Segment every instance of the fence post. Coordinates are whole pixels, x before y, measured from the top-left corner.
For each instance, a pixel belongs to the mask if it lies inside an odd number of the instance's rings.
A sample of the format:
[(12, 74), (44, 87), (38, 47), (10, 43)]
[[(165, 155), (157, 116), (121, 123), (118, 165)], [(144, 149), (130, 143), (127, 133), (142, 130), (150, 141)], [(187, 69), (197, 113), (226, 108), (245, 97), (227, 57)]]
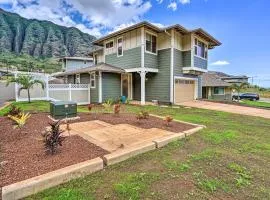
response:
[[(17, 103), (18, 99), (18, 85), (15, 81), (15, 100)], [(15, 72), (14, 75), (15, 78), (17, 78), (17, 72)]]
[(72, 101), (72, 97), (71, 88), (71, 84), (69, 84), (69, 101)]
[(49, 75), (46, 75), (46, 98), (48, 102), (50, 100), (49, 95)]

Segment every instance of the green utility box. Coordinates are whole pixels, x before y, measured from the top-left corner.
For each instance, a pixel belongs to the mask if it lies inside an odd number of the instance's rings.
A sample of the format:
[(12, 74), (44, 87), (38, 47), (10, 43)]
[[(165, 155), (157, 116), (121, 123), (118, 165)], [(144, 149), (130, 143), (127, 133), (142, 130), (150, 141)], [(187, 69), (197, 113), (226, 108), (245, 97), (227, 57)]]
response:
[(62, 119), (66, 118), (77, 117), (77, 104), (75, 102), (63, 101), (58, 101), (56, 102), (51, 102), (50, 105), (50, 115), (55, 119)]

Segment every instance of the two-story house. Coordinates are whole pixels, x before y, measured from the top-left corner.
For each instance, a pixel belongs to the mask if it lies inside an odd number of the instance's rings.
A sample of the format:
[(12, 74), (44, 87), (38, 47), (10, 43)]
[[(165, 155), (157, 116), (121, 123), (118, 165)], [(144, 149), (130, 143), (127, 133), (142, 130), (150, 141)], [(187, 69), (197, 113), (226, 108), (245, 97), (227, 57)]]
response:
[(80, 78), (80, 83), (90, 83), (91, 89), (91, 102), (102, 102), (108, 98), (115, 98), (123, 95), (134, 100), (140, 100), (142, 105), (147, 101), (151, 101), (155, 100), (166, 103), (179, 103), (192, 100), (201, 97), (201, 81), (199, 75), (207, 71), (208, 59), (208, 50), (212, 49), (216, 46), (222, 45), (219, 41), (202, 29), (188, 30), (178, 24), (164, 28), (160, 28), (148, 22), (142, 22), (110, 34), (95, 41), (93, 45), (100, 46), (88, 54), (93, 57), (94, 65), (89, 67), (65, 72), (57, 76), (74, 77)]

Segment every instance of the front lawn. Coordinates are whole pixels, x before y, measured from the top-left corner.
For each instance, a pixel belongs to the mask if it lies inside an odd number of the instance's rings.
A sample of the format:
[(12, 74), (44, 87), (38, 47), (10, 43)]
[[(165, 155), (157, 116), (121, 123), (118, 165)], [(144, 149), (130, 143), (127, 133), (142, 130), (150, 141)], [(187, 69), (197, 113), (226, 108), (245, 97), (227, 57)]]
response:
[(270, 103), (257, 101), (253, 101), (245, 100), (246, 101), (242, 101), (241, 104), (252, 106), (257, 107), (266, 108), (270, 108)]
[[(171, 143), (167, 147), (140, 155), (118, 164), (108, 167), (104, 170), (80, 179), (74, 180), (70, 182), (43, 192), (28, 198), (29, 199), (121, 199), (130, 199), (134, 200), (139, 199), (247, 199), (270, 199), (270, 171), (269, 167), (270, 159), (270, 137), (269, 132), (270, 124), (270, 120), (261, 118), (193, 108), (162, 108), (151, 106), (145, 106), (143, 109), (155, 114), (162, 115), (171, 115), (176, 119), (183, 120), (194, 123), (205, 124), (207, 128), (183, 140)], [(138, 106), (127, 106), (127, 110), (131, 112), (139, 112), (142, 108)], [(86, 107), (80, 107), (81, 110), (86, 111)]]

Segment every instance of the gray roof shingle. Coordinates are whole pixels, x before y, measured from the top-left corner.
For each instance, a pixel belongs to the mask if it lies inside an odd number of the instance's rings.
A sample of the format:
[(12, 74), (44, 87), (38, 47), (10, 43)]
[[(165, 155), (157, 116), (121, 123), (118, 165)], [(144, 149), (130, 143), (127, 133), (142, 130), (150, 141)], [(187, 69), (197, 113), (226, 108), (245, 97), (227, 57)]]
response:
[(217, 75), (212, 73), (204, 73), (202, 76), (202, 86), (205, 87), (215, 87), (220, 86), (227, 87), (231, 85), (231, 84), (224, 81)]

